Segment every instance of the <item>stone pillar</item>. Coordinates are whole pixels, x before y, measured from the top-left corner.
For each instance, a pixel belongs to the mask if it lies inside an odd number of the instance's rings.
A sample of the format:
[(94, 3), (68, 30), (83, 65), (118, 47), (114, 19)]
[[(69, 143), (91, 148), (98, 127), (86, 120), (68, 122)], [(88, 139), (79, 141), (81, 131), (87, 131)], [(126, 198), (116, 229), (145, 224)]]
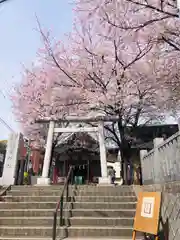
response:
[(14, 185), (16, 180), (16, 170), (18, 161), (20, 158), (19, 153), (20, 147), (20, 143), (23, 137), (21, 133), (10, 133), (8, 140), (7, 147), (7, 149), (5, 158), (3, 171), (2, 176), (0, 179), (0, 185), (4, 185), (6, 186), (10, 185)]
[[(178, 130), (180, 133), (180, 117), (178, 120)], [(180, 3), (180, 0), (179, 1)]]
[(101, 172), (101, 177), (99, 179), (99, 184), (110, 184), (110, 177), (108, 176), (107, 167), (106, 149), (105, 145), (104, 130), (104, 126), (103, 122), (99, 122), (98, 124), (99, 140), (100, 156)]
[(164, 142), (164, 139), (162, 138), (156, 138), (153, 140), (154, 146), (154, 163), (152, 163), (152, 167), (154, 171), (154, 183), (160, 183), (161, 181), (162, 176), (160, 175), (162, 174), (161, 169), (161, 163), (162, 165), (160, 157), (159, 150), (158, 146)]
[(49, 126), (48, 134), (47, 138), (46, 149), (44, 159), (43, 169), (42, 173), (42, 177), (38, 178), (37, 180), (37, 184), (40, 185), (49, 185), (50, 183), (50, 179), (48, 177), (49, 170), (51, 158), (51, 154), (52, 150), (53, 138), (54, 128), (55, 124), (54, 121), (50, 121)]
[(148, 181), (149, 176), (149, 173), (146, 171), (149, 171), (148, 164), (144, 159), (145, 155), (147, 155), (148, 151), (146, 150), (140, 150), (140, 155), (141, 167), (142, 175), (142, 179), (143, 185), (147, 179)]
[(116, 175), (117, 179), (119, 174), (119, 180), (120, 178), (119, 185), (122, 185), (123, 184), (123, 180), (121, 175), (122, 167), (122, 165), (121, 152), (119, 149), (118, 153), (117, 158), (118, 169), (119, 167), (118, 171), (118, 175), (116, 170)]

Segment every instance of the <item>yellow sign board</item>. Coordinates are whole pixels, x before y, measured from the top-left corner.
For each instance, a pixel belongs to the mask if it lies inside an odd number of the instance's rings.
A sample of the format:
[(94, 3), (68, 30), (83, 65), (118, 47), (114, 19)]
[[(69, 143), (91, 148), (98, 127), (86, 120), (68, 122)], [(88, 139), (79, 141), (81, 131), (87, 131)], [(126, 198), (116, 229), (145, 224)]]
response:
[(138, 201), (137, 205), (135, 218), (134, 221), (134, 231), (142, 232), (151, 234), (156, 236), (158, 235), (159, 225), (160, 214), (161, 206), (161, 193), (159, 192), (140, 192), (138, 197)]

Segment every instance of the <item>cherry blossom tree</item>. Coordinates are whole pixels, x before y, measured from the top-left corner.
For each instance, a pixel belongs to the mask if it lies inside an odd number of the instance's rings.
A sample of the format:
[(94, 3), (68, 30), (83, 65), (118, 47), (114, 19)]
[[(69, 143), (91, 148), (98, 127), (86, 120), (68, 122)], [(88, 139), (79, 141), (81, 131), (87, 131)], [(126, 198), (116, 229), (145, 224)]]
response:
[[(36, 123), (37, 119), (48, 117), (52, 115), (56, 115), (58, 110), (59, 115), (61, 113), (65, 115), (65, 112), (62, 106), (57, 106), (53, 98), (52, 82), (57, 77), (55, 71), (50, 67), (41, 65), (41, 67), (33, 67), (29, 70), (25, 69), (22, 79), (19, 85), (16, 86), (14, 90), (15, 90), (13, 96), (12, 94), (13, 109), (17, 119), (21, 126), (21, 128), (24, 134), (31, 139), (37, 144), (38, 141), (41, 146), (44, 142), (43, 139), (47, 136), (47, 126), (40, 124)], [(66, 108), (67, 113), (69, 108)], [(55, 143), (58, 140), (55, 138)]]
[[(61, 44), (52, 44), (49, 35), (44, 33), (40, 28), (41, 35), (45, 44), (45, 51), (42, 58), (50, 65), (57, 68), (63, 77), (55, 82), (57, 96), (59, 92), (74, 91), (78, 93), (81, 97), (78, 102), (79, 112), (90, 111), (99, 112), (105, 115), (120, 117), (116, 127), (116, 123), (105, 125), (106, 129), (110, 132), (113, 139), (121, 150), (122, 158), (125, 163), (129, 157), (128, 154), (132, 144), (133, 137), (133, 132), (139, 124), (144, 124), (163, 119), (166, 113), (169, 97), (169, 92), (165, 85), (159, 68), (164, 58), (157, 58), (157, 51), (158, 47), (154, 37), (148, 34), (120, 28), (119, 26), (110, 22), (107, 18), (107, 13), (103, 18), (104, 10), (103, 9), (104, 5), (100, 6), (100, 1), (93, 1), (90, 7), (91, 1), (88, 1), (87, 10), (83, 6), (82, 10), (78, 4), (76, 23), (73, 34), (70, 35), (69, 40), (70, 44), (65, 46)], [(123, 24), (124, 17), (118, 20)], [(109, 12), (113, 14), (111, 7)]]
[[(76, 3), (76, 19), (73, 32), (67, 37), (65, 43), (54, 41), (49, 33), (44, 31), (39, 24), (39, 28), (44, 45), (44, 48), (38, 51), (40, 63), (38, 67), (26, 72), (24, 79), (16, 92), (14, 109), (18, 110), (17, 115), (20, 120), (28, 132), (32, 129), (30, 126), (33, 122), (32, 126), (36, 133), (38, 127), (43, 132), (44, 128), (34, 124), (36, 118), (48, 116), (60, 117), (74, 114), (79, 115), (87, 113), (91, 111), (95, 114), (101, 113), (107, 116), (118, 116), (118, 122), (106, 125), (106, 129), (111, 133), (111, 137), (116, 143), (121, 151), (124, 169), (125, 170), (134, 137), (133, 132), (140, 124), (146, 124), (163, 119), (167, 112), (169, 100), (171, 96), (163, 78), (161, 64), (165, 62), (164, 51), (161, 51), (162, 46), (158, 45), (156, 39), (157, 34), (150, 34), (146, 30), (137, 31), (124, 25), (130, 23), (125, 21), (127, 13), (132, 15), (131, 23), (135, 23), (142, 24), (141, 20), (136, 19), (134, 16), (139, 7), (128, 1), (102, 1), (98, 0), (90, 1), (81, 0)], [(148, 16), (150, 18), (153, 13), (151, 11)], [(166, 72), (168, 77), (169, 68)], [(154, 28), (149, 24), (152, 29)]]
[(156, 58), (160, 58), (159, 71), (161, 71), (161, 76), (166, 82), (167, 87), (171, 90), (171, 101), (168, 103), (170, 107), (179, 106), (179, 91), (180, 87), (179, 74), (179, 56), (180, 46), (179, 44), (180, 40), (179, 38), (180, 34), (179, 30), (180, 22), (179, 14), (177, 6), (177, 1), (171, 0), (120, 0), (116, 1), (114, 0), (92, 1), (81, 0), (77, 1), (77, 11), (84, 15), (84, 18), (92, 19), (99, 16), (98, 20), (103, 23), (107, 23), (114, 28), (115, 27), (127, 31), (127, 34), (131, 33), (131, 35), (138, 33), (143, 39), (147, 39), (149, 37), (157, 44), (156, 53)]

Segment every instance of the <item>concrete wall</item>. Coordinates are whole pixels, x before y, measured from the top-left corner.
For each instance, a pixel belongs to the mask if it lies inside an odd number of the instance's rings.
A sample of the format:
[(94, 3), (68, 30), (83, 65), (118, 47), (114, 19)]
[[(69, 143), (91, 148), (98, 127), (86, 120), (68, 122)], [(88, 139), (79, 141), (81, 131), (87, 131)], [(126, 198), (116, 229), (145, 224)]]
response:
[(169, 182), (176, 181), (180, 181), (180, 132), (177, 132), (177, 133), (173, 135), (169, 138), (164, 141), (162, 140), (164, 139), (154, 139), (154, 149), (148, 152), (144, 150), (140, 151), (141, 159), (142, 173), (143, 179), (143, 183), (146, 184), (153, 184)]
[(161, 191), (162, 193), (162, 203), (161, 214), (162, 220), (160, 224), (160, 240), (180, 240), (180, 182), (170, 182), (172, 183), (162, 184), (147, 185), (141, 186), (133, 186), (136, 194), (138, 196), (139, 191)]

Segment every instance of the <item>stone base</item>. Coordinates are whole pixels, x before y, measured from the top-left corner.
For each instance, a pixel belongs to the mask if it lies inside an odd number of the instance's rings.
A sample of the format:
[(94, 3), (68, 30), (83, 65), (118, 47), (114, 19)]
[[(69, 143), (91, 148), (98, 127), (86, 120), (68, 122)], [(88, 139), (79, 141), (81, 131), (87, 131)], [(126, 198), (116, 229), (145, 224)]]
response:
[(111, 183), (111, 179), (108, 175), (108, 177), (99, 177), (99, 185), (110, 185)]
[(41, 186), (45, 186), (50, 185), (50, 178), (46, 178), (40, 177), (41, 178), (37, 178), (37, 184), (35, 185)]

